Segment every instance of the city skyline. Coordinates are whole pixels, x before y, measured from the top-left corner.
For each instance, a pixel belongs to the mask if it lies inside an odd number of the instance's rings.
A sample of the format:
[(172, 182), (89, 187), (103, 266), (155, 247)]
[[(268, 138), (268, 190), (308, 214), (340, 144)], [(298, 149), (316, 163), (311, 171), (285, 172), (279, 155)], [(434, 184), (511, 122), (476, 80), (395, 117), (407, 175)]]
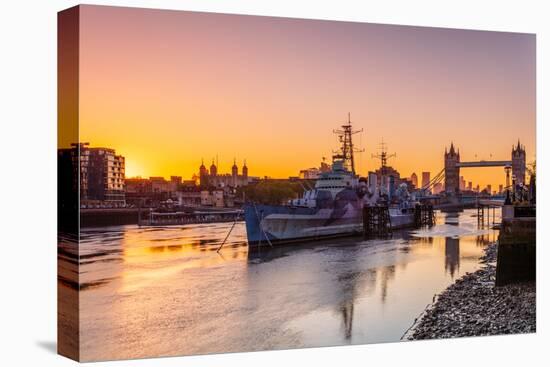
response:
[(536, 34), (514, 33), (92, 5), (77, 5), (58, 12), (57, 53), (57, 307), (57, 353), (80, 362), (278, 350), (536, 332), (536, 261), (537, 197), (541, 184), (536, 182)]
[[(240, 175), (243, 167), (246, 165), (246, 159), (241, 160), (225, 161), (225, 165), (219, 163), (215, 157), (210, 160), (205, 160), (201, 159), (201, 164), (205, 165), (207, 170), (210, 170), (210, 165), (214, 163), (219, 175), (226, 175), (231, 176), (233, 163), (237, 165), (237, 171)], [(481, 183), (468, 179), (469, 176), (461, 175), (460, 178), (464, 184), (461, 183), (460, 190), (471, 190), (475, 191), (475, 186), (479, 186), (480, 191), (489, 187), (504, 187), (504, 184), (501, 183), (496, 186), (490, 183)], [(152, 177), (156, 178), (161, 177), (168, 180), (172, 177), (177, 176), (187, 180), (194, 179), (194, 178), (198, 179), (200, 175), (199, 166), (194, 173), (190, 177), (183, 176), (177, 172), (164, 175), (138, 175), (126, 176), (126, 178), (142, 178), (146, 179)], [(299, 177), (299, 173), (285, 177), (274, 177), (269, 175), (259, 176), (254, 174), (250, 175), (251, 178), (256, 177), (262, 179), (265, 177), (279, 179), (283, 179), (295, 177)], [(410, 180), (413, 174), (420, 174), (427, 172), (431, 175), (435, 173), (430, 171), (413, 171), (410, 175), (404, 174), (400, 172), (402, 178)], [(488, 169), (501, 169), (503, 176), (502, 181), (505, 182), (505, 176), (504, 169), (500, 167), (491, 167)], [(420, 188), (423, 184), (419, 181), (414, 187)], [(466, 183), (468, 182), (472, 184), (472, 189)], [(371, 172), (380, 167), (373, 167)], [(304, 169), (317, 168), (313, 166)], [(500, 191), (496, 190), (497, 194)]]
[[(233, 170), (240, 176), (243, 172), (243, 168), (248, 169), (245, 158), (240, 166), (238, 161), (234, 157), (231, 168), (231, 171), (224, 171), (219, 163), (217, 158), (212, 158), (210, 165), (201, 158), (201, 166), (204, 165), (208, 175), (211, 174), (212, 165), (216, 165), (216, 174), (220, 176), (232, 176)], [(483, 185), (479, 183), (467, 180), (464, 175), (460, 175), (460, 191), (475, 191), (480, 192), (484, 190), (487, 190), (489, 194), (494, 193), (499, 193), (503, 192), (504, 184), (498, 184), (498, 190), (491, 190), (491, 188), (497, 188), (490, 183)], [(177, 174), (170, 174), (167, 176), (154, 176), (150, 175), (140, 176), (129, 176), (125, 179), (158, 179), (169, 180), (178, 177), (184, 180), (195, 180), (197, 183), (200, 178), (200, 166), (198, 172), (187, 178)], [(414, 175), (418, 176), (415, 171), (409, 176), (401, 175), (401, 178), (409, 180), (415, 188), (420, 188), (425, 184), (418, 181), (418, 177), (416, 177), (416, 183), (412, 176)], [(444, 191), (443, 185), (442, 181), (434, 186), (432, 192), (437, 193)], [(432, 172), (427, 172), (425, 171), (420, 174), (428, 174), (427, 183)], [(250, 178), (258, 178), (262, 179), (265, 177), (262, 177), (251, 175)], [(108, 148), (93, 147), (96, 149), (110, 149)], [(299, 177), (297, 176), (290, 176), (285, 178)], [(274, 177), (268, 176), (266, 178), (272, 178)], [(313, 168), (319, 168), (315, 167), (310, 167)]]
[[(323, 156), (329, 159), (338, 142), (332, 132), (346, 121), (349, 111), (355, 129), (364, 129), (364, 133), (356, 136), (355, 144), (367, 151), (356, 156), (357, 171), (363, 176), (380, 165), (372, 156), (382, 138), (397, 155), (388, 162), (405, 177), (428, 170), (434, 175), (443, 168), (443, 152), (452, 142), (460, 149), (462, 160), (509, 160), (512, 145), (519, 139), (526, 146), (528, 164), (535, 159), (535, 35), (525, 34), (265, 17), (251, 17), (232, 15), (81, 6), (80, 103), (80, 140), (113, 147), (127, 158), (127, 177), (180, 175), (187, 178), (196, 173), (202, 156), (208, 164), (211, 158), (219, 155), (222, 169), (228, 171), (234, 157), (246, 159), (252, 176), (281, 178), (298, 175), (301, 169), (318, 166)], [(465, 180), (496, 187), (505, 181), (503, 168), (464, 169)]]

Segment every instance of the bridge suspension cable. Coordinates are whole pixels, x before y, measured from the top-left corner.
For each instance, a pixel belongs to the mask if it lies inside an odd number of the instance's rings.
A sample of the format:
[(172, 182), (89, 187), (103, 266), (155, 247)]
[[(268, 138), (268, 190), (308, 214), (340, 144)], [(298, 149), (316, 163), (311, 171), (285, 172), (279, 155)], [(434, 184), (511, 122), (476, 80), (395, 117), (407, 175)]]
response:
[(434, 176), (430, 181), (421, 188), (422, 191), (427, 191), (435, 186), (436, 184), (441, 182), (444, 178), (444, 169), (442, 169), (439, 173)]

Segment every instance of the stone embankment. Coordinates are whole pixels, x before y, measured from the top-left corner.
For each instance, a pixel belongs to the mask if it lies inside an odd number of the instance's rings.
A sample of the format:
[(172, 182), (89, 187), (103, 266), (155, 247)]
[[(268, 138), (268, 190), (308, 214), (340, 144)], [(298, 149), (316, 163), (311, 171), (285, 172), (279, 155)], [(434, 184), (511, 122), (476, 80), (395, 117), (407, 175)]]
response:
[(531, 282), (495, 287), (497, 248), (496, 243), (486, 247), (485, 254), (479, 261), (484, 264), (481, 269), (473, 273), (468, 273), (458, 280), (439, 295), (434, 303), (428, 307), (415, 325), (405, 334), (404, 339), (413, 340), (427, 339), (526, 333), (536, 332), (536, 291), (535, 282)]

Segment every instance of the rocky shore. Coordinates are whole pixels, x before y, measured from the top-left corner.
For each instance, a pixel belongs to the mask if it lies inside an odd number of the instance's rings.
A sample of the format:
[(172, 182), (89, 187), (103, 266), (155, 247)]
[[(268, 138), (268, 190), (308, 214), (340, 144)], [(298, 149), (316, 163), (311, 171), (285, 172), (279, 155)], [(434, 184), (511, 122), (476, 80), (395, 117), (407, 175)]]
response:
[(468, 273), (458, 280), (439, 295), (433, 304), (428, 307), (415, 324), (405, 335), (403, 339), (412, 340), (474, 336), (480, 336), (523, 333), (531, 333), (536, 331), (536, 289), (534, 282), (495, 287), (497, 244), (491, 244), (485, 250), (485, 255), (479, 259), (483, 265), (481, 269), (473, 273)]

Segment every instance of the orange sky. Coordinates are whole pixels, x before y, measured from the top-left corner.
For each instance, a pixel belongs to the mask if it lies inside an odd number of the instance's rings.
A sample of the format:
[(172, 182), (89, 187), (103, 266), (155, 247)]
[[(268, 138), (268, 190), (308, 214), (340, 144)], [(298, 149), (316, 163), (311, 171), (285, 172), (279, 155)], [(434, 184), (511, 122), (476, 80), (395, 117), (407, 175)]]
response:
[[(221, 172), (229, 172), (235, 156), (240, 164), (246, 158), (251, 176), (289, 177), (298, 175), (300, 169), (318, 166), (322, 156), (330, 157), (338, 142), (331, 132), (345, 121), (349, 111), (355, 127), (365, 131), (354, 142), (367, 150), (356, 158), (359, 172), (363, 174), (378, 167), (378, 161), (371, 158), (382, 138), (397, 156), (389, 162), (405, 176), (430, 170), (433, 175), (443, 168), (443, 152), (452, 140), (460, 149), (462, 161), (485, 159), (510, 160), (511, 145), (519, 138), (526, 147), (529, 162), (535, 158), (535, 35), (377, 25), (370, 24), (92, 6), (83, 6), (81, 10), (80, 57), (80, 140), (95, 146), (109, 146), (126, 157), (127, 176), (161, 176), (180, 175), (187, 179), (197, 172), (203, 156), (207, 165), (218, 155)], [(484, 186), (489, 183), (496, 187), (505, 181), (503, 168), (462, 169), (465, 179)]]

